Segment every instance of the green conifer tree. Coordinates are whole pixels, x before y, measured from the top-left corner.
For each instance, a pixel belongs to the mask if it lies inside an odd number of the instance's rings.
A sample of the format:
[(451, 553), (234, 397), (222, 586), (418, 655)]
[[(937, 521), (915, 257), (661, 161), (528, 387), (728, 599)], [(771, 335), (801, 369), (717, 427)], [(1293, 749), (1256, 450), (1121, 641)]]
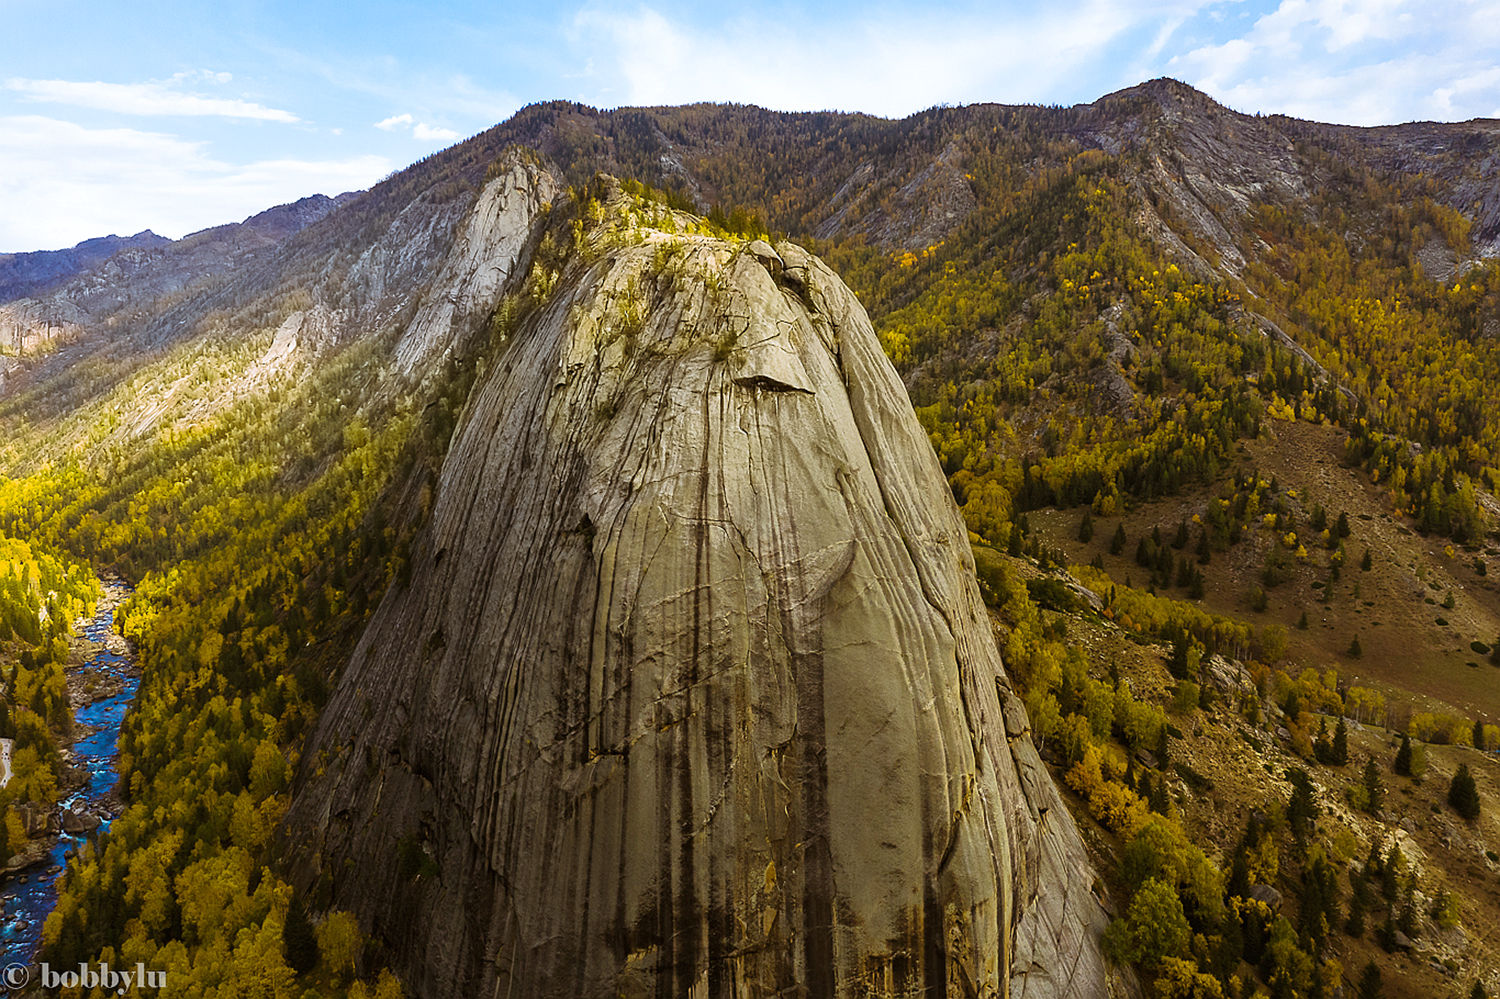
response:
[(283, 926), (283, 946), (287, 965), (299, 974), (305, 974), (317, 965), (320, 956), (316, 935), (300, 898), (293, 896)]
[(1404, 733), (1393, 763), (1393, 770), (1398, 776), (1412, 777), (1412, 748), (1409, 735)]
[(1466, 764), (1461, 764), (1450, 785), (1448, 793), (1448, 802), (1464, 819), (1472, 821), (1480, 817), (1481, 805), (1476, 783)]
[(1378, 814), (1383, 804), (1384, 790), (1383, 783), (1380, 776), (1380, 769), (1372, 757), (1366, 761), (1362, 777), (1369, 813)]

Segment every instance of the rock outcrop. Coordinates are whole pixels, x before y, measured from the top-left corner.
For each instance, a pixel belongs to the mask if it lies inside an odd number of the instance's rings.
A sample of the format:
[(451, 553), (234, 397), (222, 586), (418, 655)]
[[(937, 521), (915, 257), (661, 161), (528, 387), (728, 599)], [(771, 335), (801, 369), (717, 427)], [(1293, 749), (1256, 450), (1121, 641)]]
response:
[(324, 904), (356, 911), (418, 996), (967, 996), (1086, 997), (1111, 991), (1098, 940), (1105, 914), (1076, 829), (1030, 742), (1024, 711), (1010, 690), (976, 584), (967, 533), (930, 445), (861, 307), (832, 271), (801, 249), (636, 228), (588, 236), (545, 303), (524, 321), (474, 391), (449, 453), (408, 584), (392, 587), (353, 654), (308, 745), (287, 826), (299, 875)]
[(64, 301), (39, 302), (31, 299), (21, 299), (0, 305), (0, 353), (12, 356), (22, 356), (44, 350), (60, 342), (65, 342), (82, 332), (86, 318), (79, 309)]
[(409, 374), (434, 353), (463, 345), (454, 342), (473, 326), (476, 315), (492, 308), (524, 253), (539, 218), (545, 214), (558, 192), (558, 183), (531, 158), (512, 152), (503, 162), (505, 167), (485, 185), (474, 207), (457, 236), (435, 284), (401, 339), (397, 352), (397, 367)]

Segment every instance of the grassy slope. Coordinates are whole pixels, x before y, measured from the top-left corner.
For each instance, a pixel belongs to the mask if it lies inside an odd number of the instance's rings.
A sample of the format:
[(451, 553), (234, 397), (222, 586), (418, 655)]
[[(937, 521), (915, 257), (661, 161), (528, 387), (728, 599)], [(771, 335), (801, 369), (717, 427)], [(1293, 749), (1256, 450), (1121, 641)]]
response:
[[(1490, 546), (1473, 552), (1459, 548), (1447, 555), (1445, 539), (1423, 536), (1392, 510), (1387, 497), (1361, 470), (1349, 467), (1342, 459), (1343, 434), (1336, 428), (1289, 421), (1270, 421), (1265, 437), (1240, 444), (1241, 467), (1259, 469), (1263, 478), (1275, 477), (1307, 511), (1316, 503), (1333, 512), (1348, 511), (1352, 532), (1345, 545), (1350, 558), (1339, 579), (1330, 583), (1325, 549), (1310, 544), (1308, 560), (1298, 563), (1292, 579), (1270, 590), (1266, 611), (1254, 612), (1249, 598), (1269, 549), (1279, 541), (1269, 528), (1248, 533), (1245, 541), (1215, 554), (1203, 570), (1207, 582), (1201, 605), (1214, 613), (1242, 619), (1259, 627), (1278, 624), (1287, 630), (1286, 664), (1296, 668), (1334, 666), (1353, 683), (1377, 684), (1421, 710), (1444, 709), (1490, 720), (1500, 718), (1500, 675), (1487, 657), (1470, 649), (1474, 639), (1489, 645), (1500, 631), (1500, 549)], [(1218, 483), (1135, 507), (1119, 517), (1095, 517), (1092, 543), (1078, 543), (1077, 528), (1083, 509), (1036, 511), (1029, 519), (1050, 546), (1064, 550), (1070, 563), (1087, 563), (1097, 555), (1114, 578), (1145, 586), (1146, 572), (1134, 562), (1135, 539), (1157, 527), (1170, 540), (1180, 519), (1199, 515), (1218, 495)], [(1120, 555), (1109, 554), (1110, 540), (1117, 524), (1123, 524), (1130, 542)], [(1372, 551), (1372, 569), (1361, 572), (1358, 562), (1366, 546)], [(1348, 655), (1351, 639), (1360, 637), (1362, 656)], [(1440, 606), (1450, 590), (1456, 601), (1452, 610)], [(1310, 623), (1305, 631), (1295, 626), (1304, 610)], [(1475, 558), (1486, 563), (1486, 576), (1475, 572)], [(1185, 591), (1173, 588), (1169, 594), (1185, 599)]]

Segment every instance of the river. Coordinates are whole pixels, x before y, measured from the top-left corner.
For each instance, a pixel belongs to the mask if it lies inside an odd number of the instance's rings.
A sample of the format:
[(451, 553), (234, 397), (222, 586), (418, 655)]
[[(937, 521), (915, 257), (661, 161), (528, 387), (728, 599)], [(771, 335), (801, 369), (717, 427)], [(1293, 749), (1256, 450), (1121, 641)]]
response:
[[(140, 682), (133, 656), (112, 632), (113, 609), (130, 594), (130, 588), (120, 581), (106, 580), (104, 586), (106, 595), (81, 632), (89, 651), (76, 676), (70, 678), (70, 689), (91, 675), (118, 691), (75, 710), (75, 722), (79, 736), (71, 748), (73, 765), (87, 769), (87, 783), (63, 797), (62, 808), (108, 814), (107, 798), (119, 780), (115, 767), (121, 722)], [(72, 835), (62, 833), (44, 862), (0, 879), (0, 963), (33, 961), (40, 941), (43, 923), (57, 902), (56, 881), (67, 861), (67, 852), (78, 850), (88, 839), (88, 834)], [(99, 831), (109, 825), (105, 817)]]

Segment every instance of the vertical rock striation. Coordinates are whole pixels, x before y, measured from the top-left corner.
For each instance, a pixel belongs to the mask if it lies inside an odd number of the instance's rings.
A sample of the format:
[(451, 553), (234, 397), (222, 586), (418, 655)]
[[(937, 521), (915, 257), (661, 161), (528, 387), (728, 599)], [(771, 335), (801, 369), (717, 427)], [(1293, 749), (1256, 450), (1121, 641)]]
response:
[(559, 192), (552, 175), (514, 151), (502, 159), (503, 169), (486, 183), (452, 245), (432, 289), (397, 346), (397, 367), (408, 375), (436, 352), (462, 347), (461, 332), (473, 326), (477, 314), (493, 306), (524, 254), (534, 228)]
[(1076, 829), (1030, 742), (1023, 709), (1009, 690), (974, 576), (966, 532), (930, 445), (861, 307), (831, 270), (799, 248), (634, 230), (634, 237), (584, 251), (474, 391), (443, 468), (438, 496), (405, 587), (392, 588), (353, 655), (311, 740), (289, 822), (303, 877), (383, 937), (412, 989), (421, 997), (1100, 996), (1110, 991), (1097, 943), (1104, 916)]

